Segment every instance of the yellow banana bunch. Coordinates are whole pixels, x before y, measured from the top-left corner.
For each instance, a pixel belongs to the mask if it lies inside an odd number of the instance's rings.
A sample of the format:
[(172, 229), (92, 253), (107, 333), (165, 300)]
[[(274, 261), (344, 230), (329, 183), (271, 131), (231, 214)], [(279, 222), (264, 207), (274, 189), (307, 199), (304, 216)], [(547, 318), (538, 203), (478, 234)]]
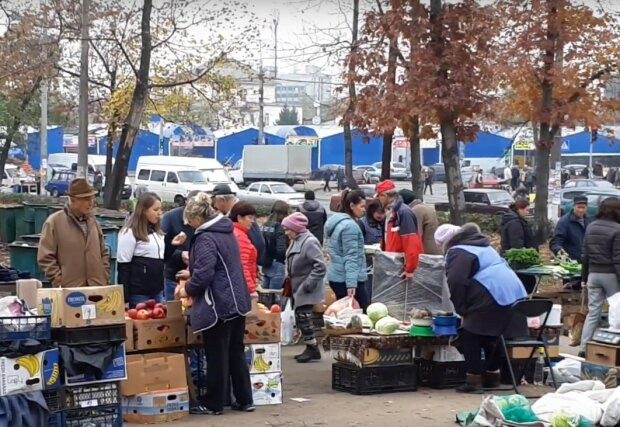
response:
[(258, 355), (255, 359), (253, 364), (254, 364), (255, 369), (260, 372), (265, 372), (269, 370), (270, 366), (265, 360), (264, 360), (262, 355)]
[(107, 296), (96, 304), (97, 308), (103, 311), (108, 312), (116, 311), (122, 308), (123, 304), (122, 303), (122, 297), (120, 291), (114, 290), (116, 291), (109, 292)]
[(53, 366), (52, 373), (50, 377), (47, 381), (46, 383), (49, 387), (50, 386), (56, 383), (57, 380), (59, 375), (59, 367), (58, 363), (54, 363)]
[(38, 373), (40, 369), (40, 365), (39, 360), (36, 355), (28, 355), (24, 356), (16, 358), (16, 363), (20, 366), (26, 369), (31, 377)]

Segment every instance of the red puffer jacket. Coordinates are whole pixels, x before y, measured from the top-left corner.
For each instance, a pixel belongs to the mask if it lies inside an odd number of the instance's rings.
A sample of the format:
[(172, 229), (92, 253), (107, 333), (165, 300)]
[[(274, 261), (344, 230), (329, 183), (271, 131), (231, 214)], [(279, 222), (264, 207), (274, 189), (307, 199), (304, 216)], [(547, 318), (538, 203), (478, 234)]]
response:
[(400, 200), (396, 202), (391, 213), (391, 217), (386, 224), (386, 230), (384, 246), (384, 250), (387, 252), (403, 253), (405, 260), (405, 272), (409, 273), (413, 273), (418, 265), (419, 255), (424, 253), (422, 243), (418, 233), (418, 225), (414, 212)]
[(256, 249), (251, 242), (248, 236), (248, 231), (238, 223), (234, 223), (234, 233), (239, 244), (241, 262), (245, 279), (251, 293), (255, 292), (256, 286), (258, 268), (257, 263), (258, 254)]

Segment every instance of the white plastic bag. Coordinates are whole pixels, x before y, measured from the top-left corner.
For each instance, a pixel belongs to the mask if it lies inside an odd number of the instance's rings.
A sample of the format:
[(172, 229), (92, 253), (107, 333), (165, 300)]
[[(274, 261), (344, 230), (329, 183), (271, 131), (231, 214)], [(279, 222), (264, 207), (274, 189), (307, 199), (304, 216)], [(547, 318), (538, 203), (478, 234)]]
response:
[(610, 328), (616, 329), (620, 329), (620, 293), (616, 293), (607, 299), (609, 306), (609, 322)]
[(290, 345), (294, 343), (295, 318), (294, 311), (292, 308), (291, 301), (290, 299), (287, 300), (285, 308), (281, 314), (281, 341), (283, 345)]

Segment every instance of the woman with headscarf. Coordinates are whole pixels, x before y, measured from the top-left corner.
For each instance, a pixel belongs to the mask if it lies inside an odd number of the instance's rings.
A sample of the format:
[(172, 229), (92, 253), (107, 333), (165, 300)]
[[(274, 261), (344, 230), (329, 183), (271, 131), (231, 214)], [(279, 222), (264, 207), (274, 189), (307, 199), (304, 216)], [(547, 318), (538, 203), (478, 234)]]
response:
[(232, 382), (232, 389), (237, 402), (231, 407), (237, 411), (250, 412), (254, 410), (253, 399), (248, 366), (245, 357), (244, 335), (245, 331), (245, 317), (251, 310), (250, 294), (245, 280), (241, 263), (239, 245), (235, 237), (231, 220), (212, 209), (210, 197), (205, 193), (201, 193), (188, 200), (184, 212), (185, 221), (195, 229), (195, 233), (191, 240), (189, 255), (189, 270), (182, 271), (180, 278), (188, 280), (183, 287), (178, 286), (175, 297), (179, 298), (192, 297), (193, 301), (190, 311), (190, 321), (193, 334), (202, 332), (207, 364), (205, 408), (201, 414), (218, 415), (222, 414), (229, 390), (228, 384)]
[[(458, 315), (462, 317), (461, 334), (463, 342), (462, 351), (465, 357), (466, 373), (466, 383), (456, 389), (457, 391), (469, 393), (479, 392), (483, 388), (493, 388), (498, 386), (500, 377), (501, 350), (497, 348), (498, 336), (503, 335), (508, 338), (528, 335), (526, 319), (514, 313), (511, 307), (514, 303), (527, 297), (524, 287), (514, 272), (491, 246), (488, 237), (482, 235), (478, 226), (470, 223), (461, 227), (450, 224), (443, 224), (435, 231), (436, 244), (444, 248), (447, 279), (451, 300)], [(485, 360), (481, 361), (481, 350), (484, 350)]]

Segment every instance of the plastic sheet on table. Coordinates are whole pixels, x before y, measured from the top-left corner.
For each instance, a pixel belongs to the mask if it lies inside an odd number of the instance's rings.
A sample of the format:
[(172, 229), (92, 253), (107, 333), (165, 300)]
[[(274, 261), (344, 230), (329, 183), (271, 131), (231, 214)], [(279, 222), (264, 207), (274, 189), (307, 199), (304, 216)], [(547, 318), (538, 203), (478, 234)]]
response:
[(439, 255), (420, 255), (418, 266), (412, 279), (407, 281), (401, 277), (404, 266), (404, 258), (402, 254), (387, 252), (383, 252), (375, 255), (374, 260), (372, 292), (372, 302), (381, 302), (388, 307), (389, 314), (399, 320), (408, 320), (410, 311), (415, 308), (426, 308), (432, 311), (442, 310), (447, 311), (453, 311), (453, 306), (449, 298), (449, 293), (445, 276), (445, 266), (444, 257)]

